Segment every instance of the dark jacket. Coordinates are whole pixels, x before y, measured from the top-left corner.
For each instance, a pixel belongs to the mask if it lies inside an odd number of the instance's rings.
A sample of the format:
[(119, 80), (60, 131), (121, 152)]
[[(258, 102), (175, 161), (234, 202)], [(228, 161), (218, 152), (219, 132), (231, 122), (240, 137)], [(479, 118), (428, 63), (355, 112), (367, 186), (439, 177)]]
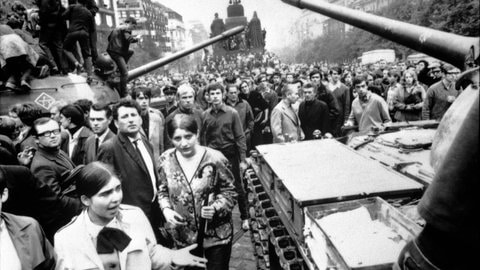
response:
[(22, 270), (51, 270), (55, 269), (55, 254), (52, 246), (46, 238), (44, 233), (37, 221), (31, 218), (22, 216), (18, 216), (6, 213), (2, 213), (1, 216), (4, 221), (20, 261)]
[[(134, 146), (126, 135), (118, 132), (117, 136), (103, 143), (100, 147), (98, 155), (98, 160), (106, 163), (112, 165), (115, 172), (122, 183), (123, 195), (123, 203), (133, 205), (142, 209), (151, 221), (154, 215), (152, 207), (152, 200), (154, 197), (154, 191), (147, 168)], [(142, 136), (142, 140), (153, 160), (153, 148), (147, 139)], [(155, 167), (156, 186), (158, 186), (158, 179), (157, 170)], [(158, 208), (154, 211), (160, 211)]]
[(331, 127), (334, 126), (330, 123), (335, 123), (336, 120), (339, 115), (339, 107), (338, 103), (332, 93), (325, 88), (324, 86), (321, 86), (317, 88), (317, 99), (326, 103), (328, 107), (329, 111), (329, 121), (330, 121), (329, 125), (330, 129), (326, 132), (332, 132), (332, 131)]
[(304, 100), (299, 106), (298, 114), (301, 122), (301, 127), (304, 132), (305, 136), (305, 140), (313, 140), (313, 131), (319, 129), (324, 135), (329, 128), (329, 112), (328, 107), (325, 102), (318, 100), (314, 99), (311, 105), (306, 103)]
[(108, 38), (108, 42), (107, 53), (114, 53), (124, 57), (129, 57), (134, 53), (129, 48), (130, 44), (138, 41), (132, 34), (131, 30), (129, 30), (120, 27), (115, 29), (109, 34)]
[(85, 143), (86, 141), (93, 133), (91, 130), (86, 127), (82, 127), (82, 129), (79, 134), (77, 143), (71, 154), (71, 158), (74, 164), (77, 165), (83, 164), (85, 156), (87, 151)]
[[(84, 146), (85, 150), (85, 153), (83, 159), (83, 164), (87, 164), (89, 163), (97, 160), (97, 155), (99, 151), (99, 149), (95, 149), (96, 136), (97, 135), (93, 134), (86, 139)], [(106, 131), (108, 132), (105, 137), (102, 143), (102, 144), (106, 142), (106, 141), (111, 139), (116, 135), (109, 129)]]
[(42, 185), (46, 185), (54, 192), (50, 194), (50, 198), (45, 198), (43, 199), (58, 200), (55, 211), (50, 213), (45, 213), (44, 221), (40, 220), (50, 240), (53, 238), (53, 234), (60, 228), (69, 222), (71, 218), (79, 213), (81, 209), (81, 204), (79, 199), (77, 198), (66, 196), (63, 193), (68, 187), (65, 182), (66, 177), (75, 166), (66, 153), (60, 150), (56, 153), (48, 152), (41, 148), (39, 148), (32, 161), (30, 170)]
[(91, 12), (84, 6), (80, 4), (74, 4), (69, 6), (67, 10), (62, 14), (62, 18), (69, 21), (69, 33), (80, 31), (84, 31), (90, 34), (93, 30), (94, 18)]

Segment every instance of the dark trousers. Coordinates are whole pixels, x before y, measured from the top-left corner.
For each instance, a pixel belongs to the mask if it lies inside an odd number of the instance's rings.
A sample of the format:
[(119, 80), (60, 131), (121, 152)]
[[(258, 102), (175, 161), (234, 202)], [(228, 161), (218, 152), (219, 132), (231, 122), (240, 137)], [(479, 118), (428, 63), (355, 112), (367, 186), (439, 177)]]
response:
[(63, 58), (63, 30), (59, 27), (54, 27), (42, 26), (40, 31), (39, 40), (39, 44), (42, 49), (46, 54), (48, 59), (51, 64), (60, 69), (65, 70), (66, 68)]
[[(228, 270), (232, 247), (232, 241), (227, 244), (223, 245), (218, 245), (205, 249), (205, 258), (208, 260), (206, 270)], [(196, 270), (201, 268), (191, 267), (186, 267), (185, 270)]]
[(244, 220), (249, 218), (248, 207), (248, 203), (245, 190), (242, 179), (240, 171), (240, 163), (239, 156), (236, 151), (235, 147), (228, 147), (228, 149), (224, 149), (220, 150), (228, 160), (231, 164), (231, 170), (234, 177), (234, 183), (238, 197), (238, 202), (240, 214), (241, 219)]
[(128, 76), (128, 69), (127, 64), (129, 59), (133, 53), (127, 56), (125, 56), (112, 52), (108, 52), (110, 56), (114, 61), (116, 64), (120, 74), (120, 83), (118, 91), (121, 98), (125, 97), (127, 94), (127, 90), (126, 88)]

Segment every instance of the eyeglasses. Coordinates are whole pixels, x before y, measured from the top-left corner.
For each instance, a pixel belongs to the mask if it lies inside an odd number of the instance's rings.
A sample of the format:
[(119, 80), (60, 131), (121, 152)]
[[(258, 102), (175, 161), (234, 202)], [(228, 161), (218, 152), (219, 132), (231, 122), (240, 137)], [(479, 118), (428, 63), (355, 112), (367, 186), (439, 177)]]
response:
[(367, 86), (364, 82), (363, 84), (357, 85), (354, 87), (357, 89), (366, 88)]
[(60, 129), (54, 129), (56, 130), (46, 131), (37, 135), (40, 137), (40, 136), (49, 137), (53, 134), (53, 135), (57, 135), (60, 134), (61, 130), (60, 132)]

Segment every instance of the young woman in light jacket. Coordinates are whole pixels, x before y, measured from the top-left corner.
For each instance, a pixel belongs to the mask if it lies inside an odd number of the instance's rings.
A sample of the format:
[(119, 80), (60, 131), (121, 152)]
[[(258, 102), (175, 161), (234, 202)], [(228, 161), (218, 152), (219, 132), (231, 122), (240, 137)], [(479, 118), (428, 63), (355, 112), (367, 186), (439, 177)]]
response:
[(99, 269), (141, 270), (160, 269), (169, 269), (173, 266), (194, 266), (205, 267), (206, 260), (192, 255), (188, 252), (197, 246), (193, 245), (180, 250), (171, 250), (157, 244), (153, 231), (144, 213), (137, 207), (121, 204), (123, 194), (119, 179), (112, 174), (112, 170), (105, 164), (98, 162), (93, 162), (73, 172), (76, 183), (76, 190), (85, 208), (82, 213), (55, 234), (54, 243), (58, 258), (56, 269), (66, 270)]

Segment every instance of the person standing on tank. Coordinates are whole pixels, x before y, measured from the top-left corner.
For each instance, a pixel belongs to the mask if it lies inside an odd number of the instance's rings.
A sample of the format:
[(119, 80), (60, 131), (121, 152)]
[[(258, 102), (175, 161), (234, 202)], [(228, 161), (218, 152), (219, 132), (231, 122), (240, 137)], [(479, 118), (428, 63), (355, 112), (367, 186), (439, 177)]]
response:
[(137, 23), (136, 18), (128, 17), (123, 24), (116, 28), (109, 34), (108, 39), (108, 43), (107, 52), (117, 65), (118, 69), (120, 73), (120, 84), (118, 89), (119, 93), (122, 98), (127, 95), (127, 91), (126, 87), (128, 76), (128, 69), (127, 65), (128, 61), (133, 54), (133, 51), (129, 49), (130, 43), (135, 43), (139, 41), (138, 37), (132, 35), (132, 31), (135, 27)]

